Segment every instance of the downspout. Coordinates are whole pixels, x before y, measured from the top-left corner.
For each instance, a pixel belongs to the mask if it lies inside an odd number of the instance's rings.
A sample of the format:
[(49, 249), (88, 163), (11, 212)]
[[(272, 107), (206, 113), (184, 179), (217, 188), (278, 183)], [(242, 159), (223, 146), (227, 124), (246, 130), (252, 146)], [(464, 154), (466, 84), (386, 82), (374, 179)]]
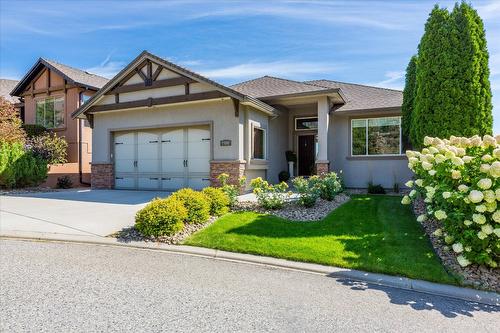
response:
[[(78, 160), (79, 178), (79, 182), (84, 185), (91, 186), (91, 184), (83, 181), (83, 168), (82, 159), (83, 153), (82, 155), (83, 145), (82, 141), (83, 137), (83, 133), (82, 135), (83, 129), (83, 119), (79, 118), (78, 119), (78, 129), (79, 133), (78, 152)], [(80, 92), (79, 101), (79, 106), (81, 106), (82, 102), (82, 92)]]

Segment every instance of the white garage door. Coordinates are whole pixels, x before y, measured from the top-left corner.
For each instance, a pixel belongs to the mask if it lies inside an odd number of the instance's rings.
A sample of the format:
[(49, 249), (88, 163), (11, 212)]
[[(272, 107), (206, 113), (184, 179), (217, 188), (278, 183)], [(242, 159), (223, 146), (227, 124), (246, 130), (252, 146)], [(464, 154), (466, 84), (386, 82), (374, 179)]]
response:
[(188, 127), (157, 130), (143, 130), (131, 132), (118, 132), (114, 134), (115, 187), (121, 189), (174, 190), (185, 187), (200, 189), (209, 186), (209, 163), (211, 154), (210, 131), (208, 127)]

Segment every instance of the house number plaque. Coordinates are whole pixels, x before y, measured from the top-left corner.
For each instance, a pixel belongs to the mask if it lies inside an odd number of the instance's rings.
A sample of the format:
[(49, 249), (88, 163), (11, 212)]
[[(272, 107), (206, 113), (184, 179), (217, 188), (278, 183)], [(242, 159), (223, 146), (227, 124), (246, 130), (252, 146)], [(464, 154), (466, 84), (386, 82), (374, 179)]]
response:
[(230, 146), (232, 145), (232, 141), (231, 140), (225, 139), (226, 140), (221, 140), (220, 142), (220, 146)]

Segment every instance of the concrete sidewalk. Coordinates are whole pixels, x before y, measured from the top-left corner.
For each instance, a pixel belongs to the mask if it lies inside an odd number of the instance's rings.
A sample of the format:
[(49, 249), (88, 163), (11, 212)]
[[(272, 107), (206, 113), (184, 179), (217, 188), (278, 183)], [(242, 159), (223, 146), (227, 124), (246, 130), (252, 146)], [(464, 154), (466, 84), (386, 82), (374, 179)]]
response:
[(134, 241), (126, 243), (121, 242), (114, 238), (88, 235), (70, 235), (29, 232), (6, 232), (0, 231), (0, 238), (24, 239), (33, 240), (69, 242), (85, 243), (106, 246), (122, 246), (141, 249), (165, 251), (180, 254), (199, 256), (221, 260), (227, 260), (251, 264), (263, 265), (325, 275), (330, 277), (341, 278), (397, 288), (453, 298), (496, 306), (500, 306), (500, 295), (494, 292), (490, 292), (441, 284), (395, 276), (367, 272), (322, 265), (291, 261), (269, 257), (229, 252), (205, 248), (149, 242), (138, 242)]
[(5, 195), (0, 196), (0, 232), (30, 232), (65, 235), (94, 236), (106, 236), (119, 230), (133, 225), (136, 212), (147, 204), (152, 198), (169, 196), (169, 192), (141, 191), (76, 189), (76, 190)]

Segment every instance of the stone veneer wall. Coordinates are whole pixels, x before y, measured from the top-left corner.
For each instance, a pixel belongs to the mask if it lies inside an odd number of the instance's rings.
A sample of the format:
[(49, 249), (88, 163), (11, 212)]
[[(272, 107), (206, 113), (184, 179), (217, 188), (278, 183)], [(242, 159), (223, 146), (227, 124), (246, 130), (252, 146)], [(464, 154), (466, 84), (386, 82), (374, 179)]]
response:
[(322, 176), (323, 175), (327, 174), (329, 171), (329, 163), (327, 162), (317, 162), (316, 165), (316, 175)]
[(96, 189), (112, 189), (114, 186), (114, 171), (113, 164), (109, 163), (101, 163), (97, 164), (91, 163), (91, 188)]
[(210, 176), (211, 186), (216, 186), (220, 185), (220, 184), (217, 178), (220, 174), (225, 173), (229, 175), (228, 183), (238, 185), (240, 177), (245, 175), (245, 167), (246, 163), (243, 161), (210, 161)]

